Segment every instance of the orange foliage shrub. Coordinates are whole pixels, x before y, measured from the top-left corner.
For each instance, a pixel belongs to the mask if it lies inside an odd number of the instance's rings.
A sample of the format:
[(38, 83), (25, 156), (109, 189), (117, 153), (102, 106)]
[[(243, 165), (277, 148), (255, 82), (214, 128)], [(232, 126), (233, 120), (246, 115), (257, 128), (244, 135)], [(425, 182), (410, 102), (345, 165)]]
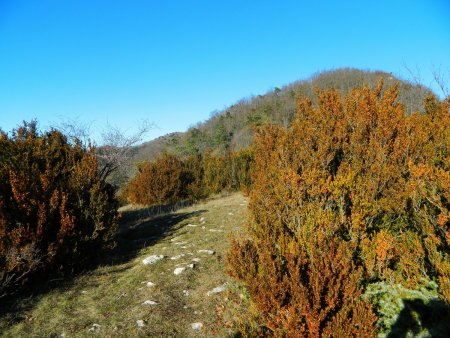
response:
[(97, 161), (94, 152), (86, 149), (79, 144), (71, 145), (60, 132), (53, 130), (42, 135), (37, 132), (36, 123), (32, 122), (12, 132), (12, 137), (0, 131), (0, 294), (9, 292), (25, 283), (29, 278), (48, 274), (70, 271), (83, 265), (99, 248), (108, 243), (114, 231), (117, 203), (114, 198), (114, 189), (99, 178)]
[(129, 184), (127, 188), (128, 198), (131, 203), (149, 205), (161, 205), (167, 203), (173, 203), (187, 198), (187, 186), (192, 182), (182, 161), (173, 155), (165, 154), (156, 159), (154, 162), (145, 162), (139, 166), (139, 172), (136, 176)]
[(404, 107), (396, 102), (397, 87), (384, 89), (381, 82), (373, 90), (366, 87), (354, 90), (344, 99), (334, 90), (318, 91), (316, 107), (307, 99), (299, 101), (294, 122), (288, 130), (268, 124), (259, 130), (255, 142), (255, 164), (249, 207), (252, 216), (247, 226), (252, 240), (241, 243), (235, 241), (228, 257), (230, 273), (247, 284), (254, 303), (260, 310), (268, 334), (276, 336), (309, 336), (316, 337), (334, 332), (333, 336), (371, 336), (375, 334), (375, 317), (369, 305), (358, 299), (365, 285), (373, 281), (392, 281), (415, 287), (423, 278), (439, 280), (442, 298), (448, 300), (450, 271), (449, 242), (450, 126), (449, 105), (432, 97), (427, 98), (427, 114), (406, 116)]
[(159, 205), (186, 200), (196, 200), (224, 190), (248, 190), (251, 183), (250, 172), (253, 157), (250, 149), (230, 153), (225, 156), (212, 156), (211, 154), (190, 156), (183, 159), (173, 155), (165, 154), (159, 157), (153, 162), (145, 162), (139, 167), (139, 171), (135, 178), (129, 183), (126, 189), (128, 199), (131, 203), (149, 205)]

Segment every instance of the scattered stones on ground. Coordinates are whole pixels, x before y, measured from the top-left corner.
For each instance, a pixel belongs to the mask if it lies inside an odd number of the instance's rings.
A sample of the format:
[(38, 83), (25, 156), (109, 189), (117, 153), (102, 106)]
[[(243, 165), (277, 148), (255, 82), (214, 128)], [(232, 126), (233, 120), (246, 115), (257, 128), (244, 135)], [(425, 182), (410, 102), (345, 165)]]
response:
[(156, 263), (158, 261), (163, 259), (165, 257), (162, 255), (151, 255), (142, 260), (142, 263), (145, 265), (150, 265)]
[(185, 266), (179, 267), (178, 267), (175, 269), (173, 273), (176, 275), (178, 275), (182, 273), (188, 268), (189, 268), (193, 269), (195, 266), (196, 265), (192, 263)]
[(211, 295), (223, 292), (227, 287), (227, 283), (224, 283), (224, 284), (217, 287), (207, 292), (206, 296), (211, 296)]
[(189, 294), (190, 294), (188, 290), (184, 290), (182, 291), (184, 296), (189, 296)]
[(145, 325), (145, 324), (144, 320), (136, 320), (136, 323), (138, 327), (144, 327)]
[(96, 323), (95, 322), (89, 330), (91, 332), (98, 331), (96, 330), (100, 329), (101, 325), (100, 325)]
[(180, 254), (175, 256), (174, 256), (169, 259), (173, 260), (176, 260), (185, 256), (185, 254)]
[(152, 300), (147, 300), (143, 302), (142, 305), (157, 305), (158, 303)]
[(208, 249), (208, 250), (203, 249), (201, 250), (196, 251), (199, 253), (207, 253), (208, 255), (212, 255), (216, 252), (213, 250)]
[(180, 275), (182, 273), (186, 270), (186, 267), (177, 267), (174, 271), (173, 273), (176, 275)]
[(196, 331), (201, 331), (203, 327), (203, 324), (200, 322), (195, 322), (197, 323), (192, 323), (191, 326), (192, 329)]

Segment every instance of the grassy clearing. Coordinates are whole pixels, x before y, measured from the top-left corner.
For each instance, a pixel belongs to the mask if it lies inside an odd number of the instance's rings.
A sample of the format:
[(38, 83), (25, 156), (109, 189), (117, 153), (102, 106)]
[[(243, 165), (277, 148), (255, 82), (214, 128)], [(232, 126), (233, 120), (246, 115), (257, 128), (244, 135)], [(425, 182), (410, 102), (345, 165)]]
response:
[[(181, 209), (176, 212), (154, 218), (146, 217), (142, 209), (125, 209), (118, 249), (114, 254), (102, 258), (104, 263), (95, 269), (69, 281), (59, 281), (60, 285), (45, 293), (21, 301), (14, 314), (8, 313), (0, 318), (0, 333), (6, 337), (82, 337), (87, 336), (110, 337), (230, 337), (236, 334), (232, 312), (240, 303), (236, 287), (225, 273), (224, 262), (229, 243), (228, 238), (231, 232), (242, 233), (246, 215), (246, 198), (239, 194), (232, 194), (227, 196), (211, 199), (203, 203)], [(165, 255), (164, 259), (146, 267), (141, 260), (150, 255)], [(207, 296), (207, 292), (227, 282), (227, 291)], [(200, 331), (192, 330), (191, 323), (200, 322), (204, 325)], [(176, 267), (188, 267), (179, 276), (173, 273)], [(156, 305), (144, 305), (145, 300), (154, 301)], [(198, 250), (215, 250), (212, 255)], [(144, 327), (138, 327), (137, 321), (143, 321)], [(148, 287), (146, 282), (152, 282), (156, 286)], [(195, 264), (192, 269), (188, 264)]]

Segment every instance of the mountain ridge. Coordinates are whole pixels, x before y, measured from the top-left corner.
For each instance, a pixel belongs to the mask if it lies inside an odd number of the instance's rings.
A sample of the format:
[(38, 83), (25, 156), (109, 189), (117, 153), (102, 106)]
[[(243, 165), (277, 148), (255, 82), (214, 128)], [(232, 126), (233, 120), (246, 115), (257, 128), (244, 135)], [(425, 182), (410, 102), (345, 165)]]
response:
[(261, 95), (256, 95), (241, 99), (227, 108), (216, 112), (206, 121), (198, 122), (184, 132), (173, 132), (144, 143), (138, 146), (133, 157), (133, 162), (151, 160), (161, 153), (165, 151), (179, 155), (186, 155), (202, 153), (209, 151), (222, 153), (230, 148), (236, 150), (248, 146), (252, 139), (252, 127), (267, 122), (288, 126), (294, 114), (297, 99), (303, 96), (314, 98), (314, 90), (332, 87), (345, 94), (354, 88), (365, 84), (372, 88), (382, 78), (386, 87), (399, 83), (399, 102), (405, 105), (408, 114), (423, 109), (422, 101), (426, 95), (433, 92), (425, 86), (413, 83), (395, 76), (391, 73), (380, 71), (370, 71), (351, 68), (341, 68), (339, 69), (319, 72), (304, 80), (295, 81), (280, 88), (276, 87)]

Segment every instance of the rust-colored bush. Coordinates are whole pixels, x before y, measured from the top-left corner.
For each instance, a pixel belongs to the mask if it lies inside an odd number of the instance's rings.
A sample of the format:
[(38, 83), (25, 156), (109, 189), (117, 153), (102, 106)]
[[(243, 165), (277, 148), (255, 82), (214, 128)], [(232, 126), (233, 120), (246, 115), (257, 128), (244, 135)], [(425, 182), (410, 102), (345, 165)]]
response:
[(230, 273), (247, 284), (255, 304), (261, 311), (264, 324), (274, 336), (327, 336), (331, 331), (333, 336), (370, 336), (375, 334), (374, 315), (370, 306), (358, 298), (366, 284), (375, 281), (397, 282), (407, 286), (417, 286), (423, 278), (439, 280), (442, 298), (448, 301), (450, 269), (449, 245), (450, 121), (448, 104), (430, 96), (426, 100), (426, 113), (406, 116), (404, 107), (396, 102), (397, 90), (396, 86), (385, 89), (381, 82), (372, 90), (367, 87), (356, 89), (342, 99), (338, 92), (333, 90), (317, 91), (317, 106), (307, 99), (299, 101), (295, 118), (288, 131), (269, 124), (258, 130), (255, 141), (254, 164), (249, 207), (251, 215), (248, 225), (251, 242), (234, 243), (228, 258)]
[(85, 148), (80, 144), (70, 144), (64, 135), (55, 130), (40, 134), (36, 129), (36, 122), (31, 122), (13, 131), (11, 136), (0, 131), (0, 294), (6, 294), (24, 284), (29, 278), (49, 274), (71, 271), (84, 265), (91, 256), (100, 248), (108, 243), (114, 231), (117, 205), (112, 187), (99, 178), (97, 161), (94, 152)]
[(188, 174), (184, 163), (177, 157), (166, 153), (159, 157), (153, 162), (144, 162), (138, 167), (139, 171), (135, 178), (129, 184), (127, 190), (129, 201), (136, 204), (151, 205), (159, 205), (176, 202), (187, 198), (187, 187), (192, 181)]
[(160, 156), (153, 162), (145, 162), (140, 165), (138, 174), (130, 181), (125, 190), (129, 201), (136, 204), (151, 205), (158, 205), (177, 202), (184, 200), (197, 200), (225, 190), (231, 191), (248, 190), (251, 184), (250, 173), (253, 158), (251, 150), (247, 149), (236, 152), (231, 152), (224, 156), (214, 156), (210, 154), (203, 155), (193, 155), (186, 158), (182, 158), (167, 154)]

